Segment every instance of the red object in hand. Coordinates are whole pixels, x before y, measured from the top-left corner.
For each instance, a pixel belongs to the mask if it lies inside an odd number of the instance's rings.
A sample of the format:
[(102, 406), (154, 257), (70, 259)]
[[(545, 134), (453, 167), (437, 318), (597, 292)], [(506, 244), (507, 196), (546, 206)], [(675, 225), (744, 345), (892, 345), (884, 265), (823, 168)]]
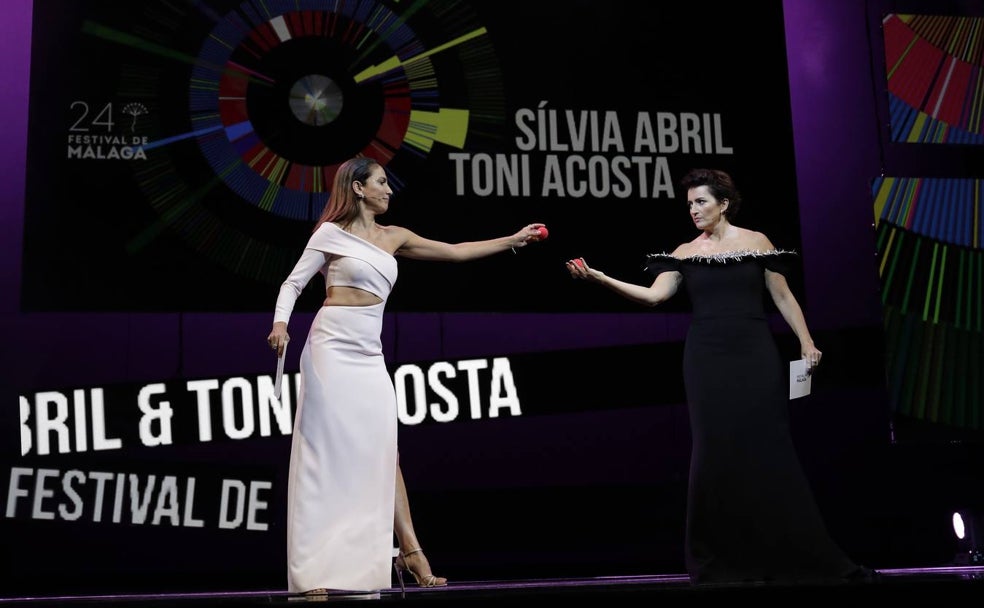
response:
[(582, 268), (584, 267), (584, 262), (579, 258), (578, 258), (574, 260), (575, 265)]
[(537, 229), (539, 233), (539, 234), (538, 240), (545, 240), (548, 236), (549, 233), (547, 228), (544, 226), (542, 226)]

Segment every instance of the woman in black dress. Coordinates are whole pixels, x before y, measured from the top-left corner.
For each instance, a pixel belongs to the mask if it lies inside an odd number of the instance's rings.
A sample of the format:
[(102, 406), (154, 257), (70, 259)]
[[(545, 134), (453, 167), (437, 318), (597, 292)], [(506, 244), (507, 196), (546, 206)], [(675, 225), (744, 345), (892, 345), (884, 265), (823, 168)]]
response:
[(802, 355), (811, 373), (823, 356), (812, 339), (801, 310), (784, 277), (791, 252), (777, 250), (764, 234), (731, 224), (742, 201), (730, 175), (720, 170), (694, 169), (680, 182), (687, 195), (689, 212), (700, 234), (669, 253), (649, 255), (646, 268), (656, 278), (648, 287), (614, 279), (578, 258), (565, 263), (572, 277), (597, 283), (632, 301), (653, 307), (669, 298), (684, 284), (694, 309), (684, 348), (683, 370), (692, 436), (684, 560), (692, 583), (868, 578), (875, 573), (852, 562), (829, 536), (795, 452), (789, 428), (786, 372), (768, 322), (763, 295), (766, 290), (799, 340)]

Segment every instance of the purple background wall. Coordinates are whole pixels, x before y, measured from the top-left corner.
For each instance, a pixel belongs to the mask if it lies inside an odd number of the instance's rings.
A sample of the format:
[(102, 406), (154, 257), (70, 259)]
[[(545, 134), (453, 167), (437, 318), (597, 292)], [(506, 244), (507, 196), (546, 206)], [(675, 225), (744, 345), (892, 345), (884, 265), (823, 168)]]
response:
[[(648, 436), (628, 436), (624, 454), (584, 453), (536, 472), (519, 466), (524, 456), (535, 457), (556, 448), (555, 442), (591, 442), (588, 436), (551, 437), (551, 428), (528, 428), (529, 437), (513, 437), (512, 456), (484, 469), (465, 471), (471, 434), (495, 433), (495, 428), (464, 428), (454, 445), (435, 448), (435, 440), (446, 441), (439, 429), (419, 427), (400, 435), (405, 471), (416, 501), (415, 519), (434, 565), (451, 577), (488, 576), (474, 571), (485, 566), (492, 575), (527, 577), (540, 574), (678, 571), (682, 497), (678, 489), (685, 462), (685, 439), (669, 433), (646, 445)], [(858, 348), (877, 354), (881, 320), (869, 181), (878, 174), (946, 173), (946, 151), (930, 160), (908, 148), (884, 144), (886, 113), (878, 23), (884, 11), (968, 14), (979, 3), (883, 2), (852, 0), (784, 0), (784, 7), (805, 278), (804, 306), (814, 334), (832, 366)], [(2, 9), (0, 48), (6, 82), (0, 93), (3, 181), (0, 191), (0, 316), (4, 457), (16, 457), (18, 447), (7, 442), (16, 423), (18, 392), (51, 388), (269, 372), (272, 361), (263, 340), (270, 325), (270, 314), (20, 314), (19, 299), (31, 17), (31, 0), (6, 0)], [(874, 566), (930, 564), (949, 557), (945, 527), (923, 521), (949, 507), (926, 498), (951, 496), (956, 480), (936, 474), (935, 464), (954, 457), (951, 450), (892, 447), (879, 359), (865, 369), (841, 370), (840, 382), (794, 413), (797, 437), (834, 532), (855, 555)], [(687, 316), (639, 313), (598, 315), (388, 314), (384, 346), (392, 362), (616, 346), (680, 340)], [(468, 474), (528, 487), (539, 479), (554, 492), (548, 496), (530, 487), (520, 507), (533, 517), (570, 519), (569, 538), (555, 538), (565, 549), (523, 546), (496, 525), (493, 507), (476, 518), (468, 515), (484, 498), (446, 505), (443, 485), (468, 487)], [(662, 494), (632, 493), (627, 499), (659, 502), (627, 506), (631, 522), (669, 512), (664, 532), (648, 532), (619, 544), (600, 533), (579, 545), (576, 527), (594, 519), (582, 500), (619, 501), (618, 489), (606, 488), (613, 478), (642, 484), (668, 479), (678, 483)], [(279, 586), (281, 555), (257, 557), (256, 576), (241, 585)], [(666, 439), (666, 460), (612, 473), (610, 459), (629, 463)], [(685, 412), (668, 409), (662, 421), (640, 421), (640, 429), (685, 428)], [(75, 268), (65, 259), (65, 272), (99, 272), (98, 268)], [(570, 496), (569, 514), (550, 511)], [(667, 547), (650, 556), (648, 545), (654, 539)], [(586, 427), (598, 428), (606, 414), (598, 412)], [(298, 312), (293, 322), (306, 325), (312, 317)], [(18, 554), (5, 548), (5, 558), (13, 564)], [(749, 68), (750, 90), (754, 90), (754, 70)], [(632, 534), (628, 525), (612, 534)], [(735, 43), (745, 43), (739, 27)], [(190, 575), (187, 586), (200, 584)]]

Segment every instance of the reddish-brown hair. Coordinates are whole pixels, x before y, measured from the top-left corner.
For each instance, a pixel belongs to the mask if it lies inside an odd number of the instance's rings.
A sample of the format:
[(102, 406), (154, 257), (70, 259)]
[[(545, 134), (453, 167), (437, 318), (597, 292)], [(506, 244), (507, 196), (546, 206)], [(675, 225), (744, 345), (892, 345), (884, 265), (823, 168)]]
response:
[(315, 230), (325, 222), (336, 222), (344, 226), (350, 224), (359, 214), (359, 199), (351, 186), (355, 182), (366, 183), (375, 167), (380, 164), (377, 160), (367, 157), (356, 157), (346, 161), (340, 165), (335, 175), (329, 199), (313, 230)]

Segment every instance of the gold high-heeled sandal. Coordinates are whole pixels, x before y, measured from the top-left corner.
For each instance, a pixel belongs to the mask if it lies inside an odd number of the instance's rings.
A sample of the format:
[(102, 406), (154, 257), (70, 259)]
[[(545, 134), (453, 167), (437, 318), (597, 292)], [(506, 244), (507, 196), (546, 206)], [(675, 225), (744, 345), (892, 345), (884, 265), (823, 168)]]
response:
[(304, 593), (304, 599), (307, 601), (327, 601), (327, 596), (328, 590), (325, 588), (315, 588), (317, 589), (312, 589)]
[[(403, 573), (405, 571), (409, 572), (414, 578), (419, 587), (439, 587), (447, 585), (447, 579), (443, 577), (436, 577), (433, 573), (424, 575), (418, 573), (409, 567), (406, 561), (406, 557), (418, 553), (422, 553), (422, 548), (417, 548), (406, 553), (400, 552), (394, 560), (394, 567), (402, 592), (405, 592)], [(423, 556), (425, 561), (429, 567), (425, 556)]]

